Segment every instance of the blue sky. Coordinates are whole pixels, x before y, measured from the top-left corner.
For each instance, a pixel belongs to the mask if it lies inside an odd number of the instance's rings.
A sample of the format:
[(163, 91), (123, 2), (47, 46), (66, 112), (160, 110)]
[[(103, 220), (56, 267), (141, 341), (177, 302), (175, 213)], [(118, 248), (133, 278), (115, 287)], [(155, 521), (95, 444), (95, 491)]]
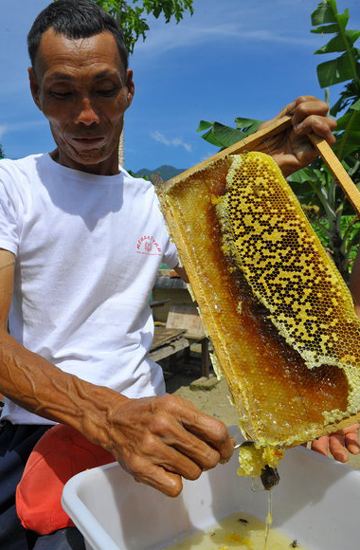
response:
[[(310, 14), (317, 8), (318, 0), (209, 0), (194, 0), (194, 16), (188, 16), (178, 25), (165, 23), (161, 20), (151, 22), (151, 30), (145, 42), (139, 42), (130, 61), (136, 85), (135, 99), (125, 118), (125, 167), (135, 171), (142, 168), (156, 169), (160, 164), (169, 164), (179, 168), (189, 168), (215, 153), (216, 149), (202, 140), (196, 129), (201, 119), (214, 120), (231, 125), (236, 116), (246, 116), (263, 120), (271, 118), (287, 103), (300, 94), (310, 94), (323, 98), (324, 92), (318, 86), (315, 66), (329, 56), (312, 55), (314, 51), (325, 43), (326, 37), (311, 34)], [(18, 0), (14, 2), (0, 0), (2, 6), (0, 24), (0, 60), (2, 72), (0, 87), (0, 138), (7, 157), (17, 158), (30, 154), (52, 150), (54, 146), (47, 122), (32, 102), (28, 88), (27, 75), (28, 58), (26, 48), (26, 35), (36, 14), (48, 4), (48, 0)], [(350, 9), (350, 28), (360, 29), (360, 4), (358, 0), (337, 0), (339, 12)], [(336, 101), (336, 91), (332, 91), (331, 102)]]

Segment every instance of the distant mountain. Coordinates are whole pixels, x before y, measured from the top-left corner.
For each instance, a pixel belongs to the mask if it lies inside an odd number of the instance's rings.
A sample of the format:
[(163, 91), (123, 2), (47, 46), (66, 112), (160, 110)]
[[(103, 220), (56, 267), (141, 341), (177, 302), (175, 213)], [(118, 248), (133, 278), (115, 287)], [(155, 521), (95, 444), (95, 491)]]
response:
[(134, 173), (135, 177), (148, 177), (150, 180), (152, 174), (155, 173), (159, 174), (162, 179), (166, 181), (174, 177), (184, 171), (186, 169), (178, 169), (168, 165), (163, 165), (153, 170), (150, 170), (146, 168), (141, 169)]

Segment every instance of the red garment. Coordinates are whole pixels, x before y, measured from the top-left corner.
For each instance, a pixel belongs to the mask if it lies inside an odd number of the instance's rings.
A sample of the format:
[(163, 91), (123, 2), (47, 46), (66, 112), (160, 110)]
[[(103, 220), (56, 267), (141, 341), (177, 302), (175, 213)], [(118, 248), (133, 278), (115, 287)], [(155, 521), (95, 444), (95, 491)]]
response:
[(29, 457), (21, 480), (17, 487), (16, 494), (16, 506), (17, 512), (23, 526), (43, 535), (65, 527), (74, 526), (72, 521), (61, 506), (61, 498), (64, 485), (72, 477), (78, 473), (87, 469), (103, 465), (115, 461), (112, 455), (101, 447), (90, 442), (74, 429), (68, 426), (58, 424), (46, 432), (35, 446)]

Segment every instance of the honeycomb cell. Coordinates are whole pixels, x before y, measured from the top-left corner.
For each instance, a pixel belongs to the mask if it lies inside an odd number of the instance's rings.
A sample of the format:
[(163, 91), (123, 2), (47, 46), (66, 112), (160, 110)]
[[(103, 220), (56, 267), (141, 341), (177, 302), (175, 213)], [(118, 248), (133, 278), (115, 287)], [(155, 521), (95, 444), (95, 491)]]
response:
[(229, 157), (176, 177), (159, 190), (160, 203), (190, 280), (193, 294), (214, 347), (213, 366), (225, 376), (239, 414), (240, 428), (252, 438), (265, 444), (289, 446), (304, 442), (353, 422), (360, 409), (360, 323), (353, 310), (352, 299), (344, 282), (312, 229), (295, 196), (272, 159), (261, 153), (247, 153)]
[[(269, 317), (285, 340), (306, 359), (308, 369), (325, 363), (339, 366), (345, 350), (358, 348), (359, 338), (359, 324), (355, 322), (352, 330), (340, 343), (336, 335), (343, 323), (349, 321), (341, 313), (331, 326), (324, 322), (329, 315), (336, 314), (330, 304), (345, 297), (346, 306), (350, 306), (348, 292), (335, 267), (324, 253), (321, 244), (301, 210), (289, 187), (280, 174), (277, 183), (271, 175), (274, 171), (273, 162), (267, 157), (254, 153), (235, 157), (227, 178), (226, 193), (217, 206), (217, 210), (229, 259), (241, 270), (256, 296), (269, 312)], [(262, 201), (254, 199), (254, 181), (261, 185)], [(286, 272), (287, 284), (283, 286), (280, 269)], [(317, 316), (310, 323), (311, 312)], [(253, 254), (255, 244), (257, 255)], [(283, 255), (286, 250), (286, 263)], [(271, 220), (268, 214), (271, 209)], [(254, 278), (253, 273), (259, 274)]]

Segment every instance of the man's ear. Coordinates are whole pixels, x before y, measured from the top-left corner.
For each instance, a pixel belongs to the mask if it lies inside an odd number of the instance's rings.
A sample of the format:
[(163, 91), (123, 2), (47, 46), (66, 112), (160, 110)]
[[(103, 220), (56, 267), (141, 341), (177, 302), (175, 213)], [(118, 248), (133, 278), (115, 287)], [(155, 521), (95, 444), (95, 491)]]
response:
[(42, 111), (41, 103), (40, 98), (40, 87), (35, 73), (33, 68), (31, 66), (28, 70), (29, 80), (31, 93), (34, 101), (38, 108)]
[(134, 96), (135, 90), (135, 86), (133, 80), (133, 71), (129, 69), (128, 68), (126, 77), (127, 97), (127, 109), (131, 104)]

